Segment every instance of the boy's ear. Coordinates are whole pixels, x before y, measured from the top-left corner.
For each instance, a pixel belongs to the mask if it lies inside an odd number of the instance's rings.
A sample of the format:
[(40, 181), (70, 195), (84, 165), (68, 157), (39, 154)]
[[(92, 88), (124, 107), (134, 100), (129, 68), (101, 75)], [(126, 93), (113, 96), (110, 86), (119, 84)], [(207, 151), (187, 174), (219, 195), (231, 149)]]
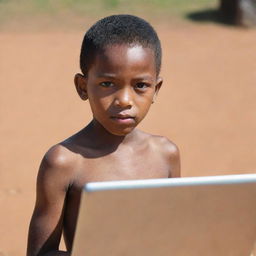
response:
[(77, 73), (79, 74), (76, 74), (74, 78), (74, 82), (76, 87), (77, 92), (82, 100), (86, 100), (88, 99), (87, 88), (87, 79), (84, 75)]
[(163, 81), (164, 80), (160, 77), (157, 78), (157, 83), (156, 83), (154, 96), (152, 102), (153, 104), (154, 102), (155, 101), (159, 91), (162, 85)]

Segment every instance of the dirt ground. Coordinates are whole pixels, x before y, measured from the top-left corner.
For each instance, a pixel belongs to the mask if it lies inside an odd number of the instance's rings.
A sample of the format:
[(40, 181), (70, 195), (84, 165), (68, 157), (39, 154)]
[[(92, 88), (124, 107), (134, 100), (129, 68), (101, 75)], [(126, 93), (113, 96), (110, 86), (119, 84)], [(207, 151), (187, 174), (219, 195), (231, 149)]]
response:
[[(245, 173), (256, 172), (256, 99), (256, 30), (240, 29), (214, 24), (183, 23), (174, 25), (168, 24), (155, 25), (162, 42), (164, 55), (162, 73), (164, 84), (157, 101), (146, 118), (139, 127), (151, 133), (167, 136), (179, 146), (181, 154), (182, 176), (194, 176)], [(1, 121), (0, 132), (1, 136), (0, 163), (0, 256), (21, 256), (25, 253), (27, 230), (35, 198), (35, 182), (38, 166), (43, 155), (48, 148), (83, 127), (91, 118), (89, 105), (79, 100), (73, 85), (73, 75), (79, 71), (78, 59), (80, 46), (84, 31), (66, 32), (24, 32), (15, 33), (6, 31), (0, 34), (0, 115)]]

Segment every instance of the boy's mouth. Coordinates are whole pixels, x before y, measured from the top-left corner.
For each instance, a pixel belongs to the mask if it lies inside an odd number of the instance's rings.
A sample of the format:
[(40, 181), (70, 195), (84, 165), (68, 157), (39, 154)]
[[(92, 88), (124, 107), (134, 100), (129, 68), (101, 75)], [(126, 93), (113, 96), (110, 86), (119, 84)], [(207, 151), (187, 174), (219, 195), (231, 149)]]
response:
[(115, 122), (127, 124), (134, 123), (135, 121), (135, 117), (129, 115), (117, 114), (118, 115), (111, 116), (111, 119), (115, 121)]

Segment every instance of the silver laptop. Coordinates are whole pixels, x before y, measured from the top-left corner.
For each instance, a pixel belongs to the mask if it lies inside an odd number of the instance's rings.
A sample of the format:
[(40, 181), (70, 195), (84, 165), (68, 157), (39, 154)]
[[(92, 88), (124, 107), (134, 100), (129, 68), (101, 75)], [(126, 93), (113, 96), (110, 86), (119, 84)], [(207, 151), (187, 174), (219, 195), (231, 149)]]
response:
[(167, 179), (104, 182), (90, 183), (86, 184), (83, 192), (73, 249), (72, 256), (249, 256), (253, 255), (253, 249), (256, 238), (256, 174)]

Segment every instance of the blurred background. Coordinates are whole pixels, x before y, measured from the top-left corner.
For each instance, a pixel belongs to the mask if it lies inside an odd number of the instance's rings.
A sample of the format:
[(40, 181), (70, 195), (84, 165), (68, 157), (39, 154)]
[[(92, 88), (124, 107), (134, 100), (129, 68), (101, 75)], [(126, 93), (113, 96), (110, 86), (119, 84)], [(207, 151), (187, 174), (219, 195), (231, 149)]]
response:
[(82, 39), (86, 30), (99, 19), (110, 14), (125, 13), (134, 14), (146, 19), (155, 27), (162, 42), (163, 60), (161, 75), (165, 80), (157, 100), (140, 126), (145, 131), (166, 136), (178, 145), (181, 154), (182, 176), (198, 176), (245, 173), (253, 173), (256, 169), (256, 99), (256, 30), (247, 26), (235, 17), (226, 15), (224, 10), (220, 11), (220, 0), (89, 0), (85, 1), (79, 0), (0, 0), (0, 118), (1, 122), (0, 131), (1, 136), (0, 163), (0, 256), (14, 256), (24, 255), (26, 247), (27, 231), (35, 200), (35, 184), (37, 172), (41, 159), (48, 148), (84, 127), (92, 119), (88, 103), (80, 100), (76, 93), (73, 83), (74, 74), (79, 72), (79, 55)]

